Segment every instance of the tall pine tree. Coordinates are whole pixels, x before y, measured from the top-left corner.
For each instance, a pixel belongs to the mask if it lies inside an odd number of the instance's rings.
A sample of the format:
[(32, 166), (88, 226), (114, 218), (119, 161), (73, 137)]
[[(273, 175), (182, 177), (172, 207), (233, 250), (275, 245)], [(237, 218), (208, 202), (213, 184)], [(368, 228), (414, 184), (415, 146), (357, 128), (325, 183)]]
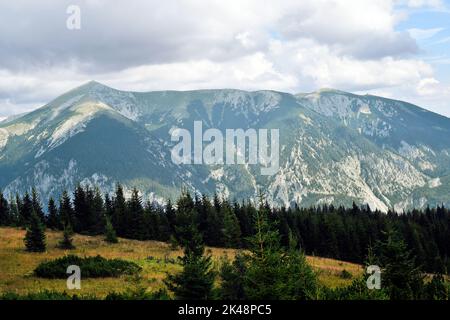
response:
[(11, 217), (9, 205), (7, 200), (4, 196), (2, 192), (0, 190), (0, 225), (11, 225), (13, 221), (12, 222), (12, 217)]
[(398, 232), (391, 226), (385, 234), (385, 239), (377, 242), (375, 250), (375, 260), (382, 269), (382, 284), (392, 300), (404, 300), (419, 299), (423, 290), (423, 276), (420, 267), (416, 263), (416, 259), (408, 248)]
[(127, 209), (125, 215), (125, 224), (126, 222), (125, 231), (125, 236), (129, 238), (141, 240), (145, 240), (147, 236), (147, 232), (144, 215), (144, 209), (142, 204), (142, 200), (137, 189), (133, 188), (130, 200), (128, 202)]
[(117, 184), (116, 189), (115, 195), (112, 201), (113, 213), (111, 217), (111, 221), (116, 231), (119, 236), (125, 236), (128, 234), (126, 230), (128, 226), (126, 221), (127, 207), (126, 201), (124, 196), (123, 187), (119, 184)]
[(64, 191), (60, 199), (59, 210), (60, 222), (60, 226), (58, 226), (62, 229), (64, 225), (69, 224), (72, 226), (75, 224), (75, 216), (70, 197), (67, 191)]
[(183, 269), (179, 274), (169, 274), (164, 282), (170, 290), (174, 293), (176, 299), (183, 300), (204, 300), (211, 299), (212, 295), (212, 290), (215, 277), (215, 274), (211, 267), (211, 255), (204, 256), (204, 247), (201, 236), (193, 222), (189, 224), (177, 227), (185, 229), (183, 231), (179, 230), (179, 233), (183, 235), (184, 256), (180, 258)]
[(32, 206), (34, 211), (38, 216), (43, 223), (45, 223), (45, 215), (41, 205), (39, 196), (35, 187), (33, 187), (32, 190)]
[(25, 195), (21, 201), (19, 200), (18, 202), (19, 206), (20, 218), (20, 222), (22, 226), (28, 226), (31, 221), (31, 216), (33, 212), (33, 202), (28, 192), (26, 192)]
[(301, 300), (314, 298), (317, 293), (317, 280), (312, 268), (307, 264), (304, 254), (292, 248), (286, 249), (281, 247), (279, 233), (269, 219), (269, 208), (261, 202), (255, 216), (255, 226), (256, 234), (249, 239), (250, 247), (250, 252), (243, 255), (238, 262), (232, 265), (228, 264), (222, 271), (222, 284), (221, 295), (228, 298), (243, 298), (253, 300), (284, 300), (288, 299)]
[(49, 200), (48, 205), (48, 211), (47, 226), (51, 229), (55, 230), (60, 228), (60, 221), (58, 211), (58, 209), (52, 196)]
[(234, 212), (226, 200), (222, 205), (221, 209), (223, 218), (224, 219), (222, 232), (224, 240), (224, 246), (231, 248), (237, 248), (241, 246), (241, 232), (239, 222)]

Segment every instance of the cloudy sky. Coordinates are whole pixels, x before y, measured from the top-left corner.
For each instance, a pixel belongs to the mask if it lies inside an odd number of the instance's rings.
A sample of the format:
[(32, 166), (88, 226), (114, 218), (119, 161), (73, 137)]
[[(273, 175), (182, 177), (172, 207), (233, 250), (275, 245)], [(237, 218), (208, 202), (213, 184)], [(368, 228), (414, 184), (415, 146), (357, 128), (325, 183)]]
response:
[[(179, 90), (210, 88), (237, 88), (249, 90), (271, 89), (295, 93), (312, 91), (325, 87), (364, 94), (369, 93), (408, 101), (450, 117), (450, 1), (438, 0), (287, 0), (275, 1), (253, 0), (152, 1), (146, 0), (87, 0), (83, 1), (69, 0), (15, 0), (0, 2), (0, 118), (38, 108), (60, 94), (89, 80), (95, 80), (119, 89), (141, 91), (172, 89)], [(68, 8), (72, 4), (80, 7), (81, 29), (75, 30), (67, 29)]]

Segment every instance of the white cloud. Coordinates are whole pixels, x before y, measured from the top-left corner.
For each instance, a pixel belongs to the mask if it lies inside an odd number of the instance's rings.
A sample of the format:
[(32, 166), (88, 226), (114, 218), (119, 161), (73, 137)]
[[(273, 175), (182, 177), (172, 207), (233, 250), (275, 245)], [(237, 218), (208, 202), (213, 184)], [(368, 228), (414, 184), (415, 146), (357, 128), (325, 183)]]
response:
[(351, 55), (361, 58), (377, 58), (387, 56), (394, 56), (417, 52), (416, 42), (407, 33), (395, 31), (395, 24), (402, 18), (393, 9), (393, 2), (388, 0), (374, 1), (363, 0), (359, 1), (334, 1), (318, 0), (304, 2), (289, 9), (279, 21), (279, 27), (282, 34), (290, 39), (306, 38), (313, 39), (319, 43), (333, 46), (342, 53)]
[(418, 94), (423, 95), (433, 95), (437, 93), (438, 91), (440, 86), (440, 82), (434, 78), (427, 78), (420, 80), (417, 86), (417, 90)]
[(445, 37), (441, 39), (440, 39), (437, 41), (432, 44), (442, 44), (450, 42), (450, 37)]
[[(35, 107), (84, 82), (94, 79), (120, 89), (145, 91), (166, 89), (237, 88), (250, 90), (269, 89), (292, 92), (311, 91), (324, 86), (359, 92), (377, 92), (418, 103), (446, 97), (445, 84), (433, 82), (437, 77), (430, 63), (413, 56), (418, 50), (416, 41), (434, 37), (442, 28), (412, 28), (403, 33), (396, 29), (399, 22), (408, 18), (406, 13), (395, 9), (398, 3), (414, 8), (427, 7), (443, 7), (440, 1), (352, 0), (282, 0), (267, 4), (257, 0), (202, 1), (190, 0), (171, 2), (129, 0), (125, 3), (112, 4), (106, 0), (62, 1), (43, 0), (35, 3), (21, 0), (0, 3), (0, 87), (0, 117)], [(69, 31), (65, 28), (66, 6), (78, 2), (81, 8), (82, 31)]]
[(414, 38), (417, 40), (423, 40), (431, 38), (443, 30), (443, 28), (434, 28), (426, 29), (414, 28), (410, 28), (412, 29), (408, 29), (409, 34)]
[(294, 43), (285, 44), (279, 41), (272, 42), (272, 60), (277, 61), (276, 66), (281, 70), (287, 73), (296, 74), (300, 80), (300, 87), (310, 86), (311, 89), (325, 87), (345, 88), (347, 90), (357, 90), (381, 87), (391, 87), (407, 82), (418, 82), (422, 77), (432, 75), (432, 68), (427, 64), (419, 60), (409, 59), (396, 59), (391, 57), (387, 57), (376, 60), (361, 60), (345, 55), (340, 55), (328, 46), (316, 44), (313, 40), (302, 40)]
[(437, 8), (441, 8), (445, 5), (444, 4), (442, 0), (408, 0), (407, 3), (408, 6), (413, 8), (428, 7)]

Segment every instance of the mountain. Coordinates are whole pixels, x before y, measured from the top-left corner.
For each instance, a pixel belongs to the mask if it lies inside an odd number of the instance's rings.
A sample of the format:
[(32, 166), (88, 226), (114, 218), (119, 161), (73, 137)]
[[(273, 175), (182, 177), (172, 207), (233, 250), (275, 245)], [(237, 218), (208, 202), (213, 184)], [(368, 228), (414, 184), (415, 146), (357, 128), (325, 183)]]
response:
[[(71, 190), (78, 183), (96, 185), (104, 192), (113, 192), (116, 182), (121, 182), (129, 193), (134, 186), (143, 191), (146, 199), (160, 202), (177, 196), (182, 187), (209, 194), (216, 192), (233, 199), (255, 198), (259, 190), (263, 190), (272, 204), (289, 206), (296, 202), (303, 206), (327, 203), (351, 205), (352, 201), (385, 211), (391, 208), (398, 210), (444, 203), (450, 206), (450, 119), (408, 103), (369, 95), (361, 96), (330, 89), (296, 95), (268, 90), (251, 92), (230, 89), (218, 90), (133, 92), (119, 91), (96, 82), (89, 82), (62, 95), (41, 108), (29, 113), (0, 122), (0, 188), (9, 196), (27, 191), (34, 185), (45, 201), (51, 196), (58, 197), (64, 189)], [(171, 141), (170, 130), (179, 127), (192, 131), (194, 121), (202, 121), (204, 129), (216, 128), (223, 132), (227, 129), (279, 129), (280, 149), (280, 169), (273, 175), (260, 175), (260, 165), (211, 165), (175, 164), (171, 158), (171, 151), (176, 142)]]

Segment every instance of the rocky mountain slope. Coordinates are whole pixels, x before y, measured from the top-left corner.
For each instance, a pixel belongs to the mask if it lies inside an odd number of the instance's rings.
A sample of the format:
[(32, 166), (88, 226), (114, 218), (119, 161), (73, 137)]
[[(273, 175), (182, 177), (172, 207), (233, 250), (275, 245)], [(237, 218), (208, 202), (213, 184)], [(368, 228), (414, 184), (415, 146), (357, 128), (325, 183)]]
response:
[[(0, 187), (9, 197), (35, 186), (45, 201), (51, 196), (58, 197), (64, 189), (71, 190), (77, 182), (100, 187), (103, 192), (112, 192), (117, 181), (123, 183), (128, 191), (135, 186), (142, 190), (146, 199), (160, 201), (177, 195), (183, 186), (199, 192), (212, 193), (217, 192), (224, 196), (238, 199), (256, 196), (258, 190), (262, 190), (273, 204), (289, 206), (296, 202), (303, 206), (327, 203), (350, 205), (353, 201), (386, 211), (389, 207), (399, 210), (443, 203), (450, 206), (450, 119), (407, 103), (373, 96), (360, 96), (334, 90), (323, 90), (312, 93), (294, 95), (275, 91), (207, 90), (186, 91), (128, 92), (113, 89), (96, 82), (91, 82), (68, 92), (33, 112), (0, 122)], [(204, 129), (217, 128), (223, 132), (227, 129), (267, 128), (280, 130), (280, 169), (272, 176), (261, 176), (259, 165), (194, 165), (174, 164), (171, 159), (171, 151), (175, 143), (171, 141), (170, 130), (177, 127), (192, 130), (194, 121), (202, 121)]]

